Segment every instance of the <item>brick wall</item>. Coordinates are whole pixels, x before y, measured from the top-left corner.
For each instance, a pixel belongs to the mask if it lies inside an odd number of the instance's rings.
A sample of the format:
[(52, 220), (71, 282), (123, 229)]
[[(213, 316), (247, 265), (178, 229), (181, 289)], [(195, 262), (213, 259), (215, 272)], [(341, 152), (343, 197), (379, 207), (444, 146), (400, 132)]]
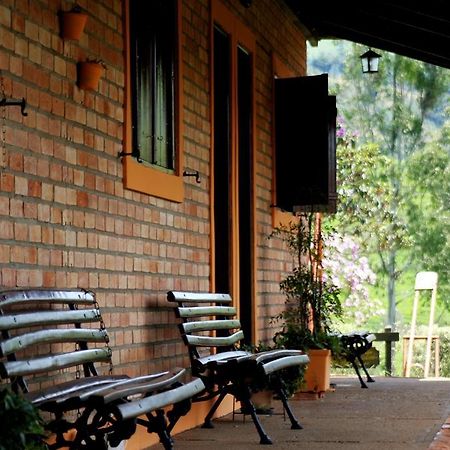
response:
[[(205, 0), (184, 0), (183, 7), (184, 120), (185, 167), (196, 167), (203, 176), (201, 184), (186, 178), (185, 202), (178, 204), (124, 189), (122, 181), (122, 164), (117, 155), (122, 149), (124, 110), (124, 82), (122, 3), (118, 0), (82, 0), (78, 2), (90, 15), (80, 42), (64, 41), (59, 37), (58, 9), (71, 9), (71, 2), (57, 0), (2, 0), (0, 7), (0, 68), (7, 97), (26, 98), (28, 117), (22, 117), (18, 107), (5, 108), (4, 144), (0, 144), (0, 289), (19, 287), (81, 287), (94, 290), (103, 309), (105, 322), (111, 333), (115, 367), (125, 366), (130, 375), (187, 364), (185, 349), (179, 339), (171, 308), (167, 307), (165, 295), (169, 289), (208, 290), (210, 269), (209, 175), (210, 169), (209, 2)], [(225, 3), (255, 34), (257, 42), (256, 64), (257, 144), (256, 188), (257, 196), (258, 315), (261, 337), (265, 337), (269, 319), (284, 302), (277, 286), (283, 271), (289, 267), (289, 260), (280, 242), (266, 239), (271, 231), (271, 199), (272, 165), (271, 160), (272, 50), (299, 75), (305, 72), (305, 44), (291, 13), (282, 1), (260, 0), (247, 10), (234, 0)], [(97, 92), (82, 91), (76, 85), (76, 62), (88, 58), (101, 58), (107, 66)]]

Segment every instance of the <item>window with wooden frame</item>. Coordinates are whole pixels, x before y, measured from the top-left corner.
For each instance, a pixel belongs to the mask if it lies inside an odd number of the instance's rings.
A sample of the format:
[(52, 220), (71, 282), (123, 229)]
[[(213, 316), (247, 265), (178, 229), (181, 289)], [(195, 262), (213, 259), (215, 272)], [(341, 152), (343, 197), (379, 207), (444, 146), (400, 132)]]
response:
[(184, 196), (183, 181), (181, 171), (182, 158), (181, 107), (181, 62), (179, 31), (181, 12), (181, 0), (153, 0), (149, 2), (141, 2), (137, 0), (127, 0), (125, 4), (126, 50), (126, 120), (124, 150), (124, 183), (126, 188), (174, 201), (181, 202)]

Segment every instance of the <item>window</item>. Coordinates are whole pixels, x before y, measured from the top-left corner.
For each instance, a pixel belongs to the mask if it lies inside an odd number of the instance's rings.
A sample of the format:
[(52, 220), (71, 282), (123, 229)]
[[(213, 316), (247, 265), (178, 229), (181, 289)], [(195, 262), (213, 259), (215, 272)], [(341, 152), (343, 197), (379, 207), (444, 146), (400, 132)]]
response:
[(179, 22), (179, 0), (154, 0), (144, 3), (137, 0), (128, 0), (126, 4), (127, 50), (127, 93), (126, 130), (124, 168), (125, 187), (174, 201), (183, 201), (183, 181), (180, 173), (181, 157), (181, 135), (180, 130), (181, 118), (180, 84), (179, 43), (177, 30)]

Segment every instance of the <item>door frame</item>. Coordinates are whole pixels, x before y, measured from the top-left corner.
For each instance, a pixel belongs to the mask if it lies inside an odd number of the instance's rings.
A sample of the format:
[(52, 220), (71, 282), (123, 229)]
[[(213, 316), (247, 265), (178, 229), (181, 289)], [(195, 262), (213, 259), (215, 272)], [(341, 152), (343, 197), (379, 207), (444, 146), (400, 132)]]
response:
[(256, 41), (252, 32), (230, 11), (218, 0), (211, 0), (210, 39), (210, 70), (211, 104), (210, 118), (211, 122), (211, 151), (210, 162), (211, 170), (210, 195), (211, 213), (210, 217), (211, 225), (211, 259), (210, 263), (211, 271), (211, 289), (215, 292), (215, 247), (214, 198), (214, 77), (213, 53), (214, 45), (213, 39), (215, 24), (219, 25), (230, 37), (231, 47), (230, 63), (231, 67), (230, 79), (231, 85), (231, 106), (230, 110), (231, 122), (231, 178), (232, 176), (230, 207), (232, 217), (231, 226), (231, 255), (230, 259), (232, 264), (230, 293), (239, 314), (240, 310), (239, 305), (240, 294), (239, 289), (239, 210), (238, 185), (239, 178), (238, 153), (239, 149), (238, 142), (237, 77), (237, 49), (239, 45), (251, 53), (252, 75), (252, 93), (251, 97), (252, 121), (252, 155), (251, 184), (252, 188), (251, 199), (252, 206), (251, 217), (251, 249), (252, 273), (251, 288), (252, 292), (251, 299), (251, 323), (252, 335), (247, 337), (253, 342), (257, 342), (258, 333), (256, 315), (256, 265), (257, 261), (256, 254), (256, 199), (255, 190), (256, 144), (256, 113), (255, 90), (255, 67)]

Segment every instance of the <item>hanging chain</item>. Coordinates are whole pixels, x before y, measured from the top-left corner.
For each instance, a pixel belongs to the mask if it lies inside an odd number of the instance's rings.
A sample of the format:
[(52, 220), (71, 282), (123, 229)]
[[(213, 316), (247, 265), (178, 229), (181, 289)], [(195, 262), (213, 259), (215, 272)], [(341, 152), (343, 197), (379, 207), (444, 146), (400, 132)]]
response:
[[(76, 367), (76, 374), (75, 378), (78, 379), (82, 378), (81, 377), (81, 373), (80, 364), (77, 364)], [(80, 351), (80, 346), (79, 342), (75, 342), (75, 352)], [(73, 304), (73, 309), (78, 310), (78, 306), (77, 304)]]
[(109, 345), (109, 337), (106, 331), (106, 328), (102, 315), (101, 315), (99, 303), (98, 303), (96, 298), (95, 297), (94, 303), (94, 307), (96, 308), (98, 316), (100, 323), (100, 330), (104, 332), (104, 338), (106, 349), (107, 349), (110, 356), (109, 361), (109, 374), (112, 375), (113, 371), (112, 354), (112, 350), (110, 346)]
[[(0, 158), (0, 170), (6, 168), (6, 162), (7, 157), (6, 150), (6, 103), (2, 107), (1, 116), (2, 114), (1, 121), (1, 129)], [(3, 73), (0, 69), (0, 96), (1, 100), (6, 98), (4, 81)]]

